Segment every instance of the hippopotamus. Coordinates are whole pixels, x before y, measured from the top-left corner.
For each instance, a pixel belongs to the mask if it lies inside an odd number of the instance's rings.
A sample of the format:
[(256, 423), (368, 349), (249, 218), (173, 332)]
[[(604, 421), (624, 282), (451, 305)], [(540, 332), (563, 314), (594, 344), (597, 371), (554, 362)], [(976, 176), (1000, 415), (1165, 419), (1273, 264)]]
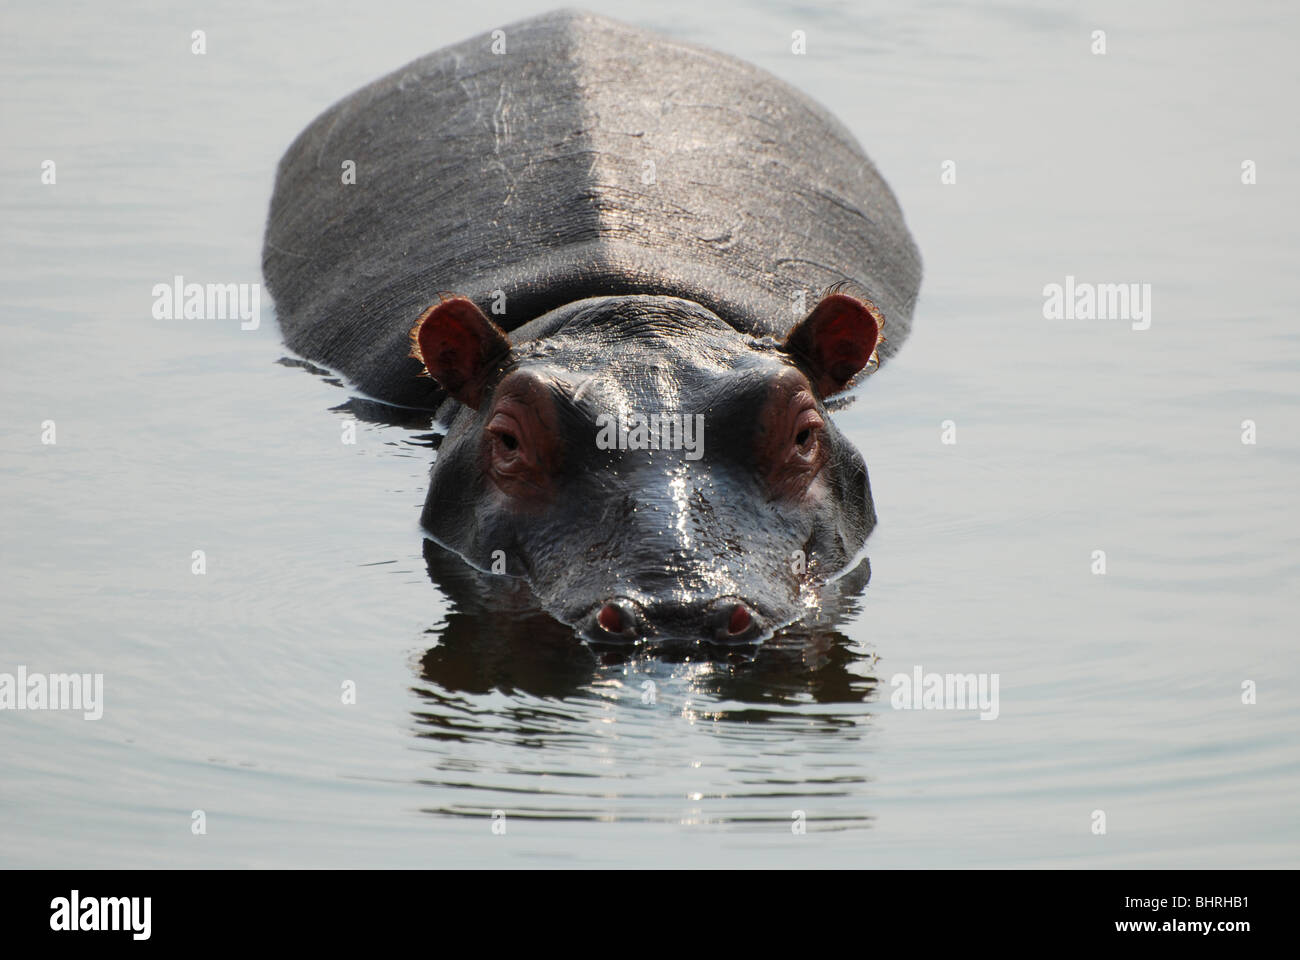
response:
[(364, 87), (325, 111), (297, 137), (279, 164), (265, 238), (264, 271), (287, 348), (337, 374), (368, 400), (429, 412), (441, 433), (421, 520), (425, 534), (503, 586), (524, 581), (549, 615), (596, 643), (753, 644), (816, 608), (821, 588), (855, 565), (877, 519), (864, 459), (835, 424), (831, 411), (863, 377), (887, 363), (907, 337), (921, 276), (920, 257), (892, 191), (851, 134), (823, 108), (770, 74), (723, 54), (583, 12), (561, 11), (513, 24), (423, 57)]

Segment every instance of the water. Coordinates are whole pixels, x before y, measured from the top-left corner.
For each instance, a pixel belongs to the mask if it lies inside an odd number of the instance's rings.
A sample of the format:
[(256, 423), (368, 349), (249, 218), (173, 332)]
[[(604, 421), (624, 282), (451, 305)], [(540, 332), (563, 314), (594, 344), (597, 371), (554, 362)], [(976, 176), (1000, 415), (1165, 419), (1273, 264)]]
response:
[[(95, 723), (58, 711), (0, 713), (0, 865), (13, 866), (827, 865), (832, 866), (1296, 866), (1299, 861), (1296, 614), (1300, 335), (1295, 332), (1297, 12), (1284, 4), (916, 5), (797, 7), (756, 1), (728, 12), (686, 2), (594, 8), (753, 60), (822, 101), (858, 135), (896, 190), (927, 264), (912, 340), (838, 418), (868, 460), (881, 523), (868, 545), (873, 577), (850, 615), (811, 650), (768, 650), (756, 664), (602, 663), (523, 613), (484, 618), (454, 608), (431, 579), (417, 522), (431, 453), (419, 426), (358, 421), (356, 445), (344, 444), (346, 390), (285, 364), (269, 307), (255, 332), (230, 321), (154, 320), (151, 287), (178, 274), (197, 282), (256, 282), (274, 163), (295, 134), (333, 100), (418, 55), (540, 10), (523, 4), (231, 4), (218, 9), (54, 3), (4, 12), (1, 450), (0, 670), (103, 672), (106, 714)], [(891, 709), (889, 679), (914, 667), (1000, 675), (1000, 715)], [(1043, 319), (1044, 285), (1078, 281), (1152, 284), (1152, 322)], [(207, 55), (190, 54), (190, 31), (207, 30)], [(792, 30), (808, 32), (808, 55), (789, 53)], [(1257, 162), (1258, 184), (1241, 184), (1241, 161)], [(40, 184), (44, 160), (57, 161), (57, 185)], [(1094, 29), (1107, 32), (1106, 55), (1089, 53)], [(1091, 573), (1093, 550), (1106, 551), (1106, 575)], [(1240, 442), (1245, 419), (1257, 423), (1258, 443)], [(56, 422), (57, 444), (39, 442), (45, 420)], [(206, 575), (191, 573), (194, 550), (206, 551)], [(941, 183), (943, 161), (956, 161), (957, 183)], [(957, 444), (940, 443), (944, 420), (955, 422)]]

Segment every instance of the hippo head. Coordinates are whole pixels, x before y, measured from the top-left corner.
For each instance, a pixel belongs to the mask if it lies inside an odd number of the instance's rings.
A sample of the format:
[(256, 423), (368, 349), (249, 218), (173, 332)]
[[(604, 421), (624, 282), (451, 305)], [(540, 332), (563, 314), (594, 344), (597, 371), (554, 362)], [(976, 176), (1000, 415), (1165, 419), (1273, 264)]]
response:
[(437, 455), (422, 521), (428, 533), (482, 570), (524, 578), (548, 612), (596, 642), (749, 643), (804, 616), (817, 602), (817, 587), (856, 555), (875, 522), (865, 464), (829, 418), (823, 401), (843, 389), (873, 357), (882, 320), (873, 305), (842, 293), (828, 294), (782, 341), (742, 333), (696, 303), (663, 295), (603, 297), (575, 302), (539, 317), (508, 335), (466, 298), (449, 298), (425, 311), (412, 332), (413, 354), (457, 403)]

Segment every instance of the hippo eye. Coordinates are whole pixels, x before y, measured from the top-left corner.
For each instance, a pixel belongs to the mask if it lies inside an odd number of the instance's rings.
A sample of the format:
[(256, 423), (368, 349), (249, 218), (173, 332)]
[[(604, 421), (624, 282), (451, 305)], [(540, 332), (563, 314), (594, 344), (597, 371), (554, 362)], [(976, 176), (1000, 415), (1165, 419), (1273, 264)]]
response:
[(767, 401), (760, 409), (755, 447), (756, 463), (772, 499), (795, 503), (804, 501), (823, 470), (833, 459), (833, 437), (827, 436), (827, 423), (809, 384), (801, 376), (783, 375), (771, 386)]
[(794, 427), (794, 452), (801, 458), (808, 458), (817, 446), (818, 435), (824, 426), (824, 422), (814, 407), (808, 407), (796, 419)]
[(478, 462), (486, 476), (513, 506), (522, 506), (553, 495), (559, 475), (562, 445), (551, 387), (539, 378), (517, 372), (508, 376), (497, 388), (497, 395), (478, 436)]
[(492, 438), (494, 451), (493, 457), (496, 468), (508, 470), (518, 467), (522, 455), (519, 424), (509, 415), (499, 413), (487, 424), (487, 431)]

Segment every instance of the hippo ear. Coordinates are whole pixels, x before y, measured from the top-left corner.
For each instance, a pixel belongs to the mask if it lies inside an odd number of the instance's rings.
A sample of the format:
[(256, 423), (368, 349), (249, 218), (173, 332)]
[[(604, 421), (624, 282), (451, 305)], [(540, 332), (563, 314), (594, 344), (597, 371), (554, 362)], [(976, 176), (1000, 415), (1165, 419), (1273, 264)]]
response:
[(843, 390), (852, 379), (872, 358), (875, 352), (883, 319), (878, 309), (869, 301), (863, 301), (842, 293), (834, 293), (825, 297), (804, 320), (795, 325), (786, 337), (785, 348), (806, 371), (821, 397), (829, 397)]
[(451, 395), (473, 409), (477, 409), (483, 398), (488, 378), (512, 348), (507, 335), (468, 298), (454, 297), (443, 301), (431, 307), (420, 316), (411, 332), (412, 356), (424, 364), (425, 372)]

